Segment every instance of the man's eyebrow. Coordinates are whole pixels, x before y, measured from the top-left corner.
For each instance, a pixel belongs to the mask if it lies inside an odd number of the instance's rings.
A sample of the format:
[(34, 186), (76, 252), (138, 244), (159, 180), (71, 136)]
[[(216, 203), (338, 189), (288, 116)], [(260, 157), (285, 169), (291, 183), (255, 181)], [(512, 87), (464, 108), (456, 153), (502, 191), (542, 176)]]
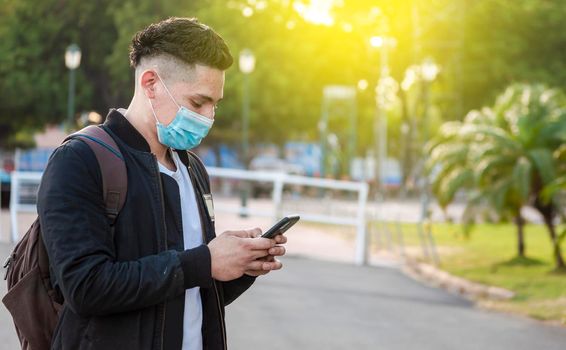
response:
[[(206, 100), (204, 101), (213, 102), (214, 104), (215, 100), (213, 98), (207, 95), (200, 94), (192, 95), (193, 96), (196, 96), (200, 98)], [(221, 97), (216, 103), (220, 102), (222, 99)], [(192, 97), (191, 96), (187, 96), (190, 97)]]

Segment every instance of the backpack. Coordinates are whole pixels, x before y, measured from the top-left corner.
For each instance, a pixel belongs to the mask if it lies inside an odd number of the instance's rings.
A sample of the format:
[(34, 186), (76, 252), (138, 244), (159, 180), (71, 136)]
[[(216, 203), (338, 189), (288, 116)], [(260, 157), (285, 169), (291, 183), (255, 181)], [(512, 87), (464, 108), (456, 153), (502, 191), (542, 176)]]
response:
[[(42, 237), (39, 217), (34, 222), (15, 247), (5, 263), (8, 291), (2, 301), (12, 316), (21, 345), (23, 350), (50, 350), (52, 337), (59, 318), (59, 314), (64, 300), (60, 292), (53, 287), (50, 278), (49, 261)], [(103, 129), (97, 126), (89, 126), (65, 138), (64, 143), (72, 139), (79, 139), (87, 144), (95, 154), (102, 175), (103, 193), (106, 209), (106, 213), (112, 229), (118, 214), (124, 204), (127, 190), (127, 176), (125, 163), (122, 154), (112, 137)]]

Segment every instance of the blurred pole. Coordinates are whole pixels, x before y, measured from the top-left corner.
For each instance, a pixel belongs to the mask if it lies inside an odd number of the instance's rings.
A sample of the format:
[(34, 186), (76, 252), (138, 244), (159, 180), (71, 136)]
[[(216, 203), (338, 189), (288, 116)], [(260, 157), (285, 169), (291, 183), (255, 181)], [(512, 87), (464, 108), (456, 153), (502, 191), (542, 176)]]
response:
[(73, 124), (74, 109), (75, 103), (74, 104), (75, 90), (75, 71), (74, 69), (70, 69), (69, 73), (69, 85), (68, 96), (67, 117), (67, 124), (69, 128), (71, 128)]
[[(384, 127), (386, 115), (385, 112), (385, 107), (383, 102), (384, 96), (380, 96), (378, 90), (376, 90), (376, 110), (377, 112), (375, 124), (376, 122), (376, 153), (377, 157), (376, 166), (377, 194), (380, 200), (384, 199), (383, 167), (386, 142), (383, 141), (386, 137), (386, 131)], [(388, 73), (388, 52), (385, 43), (381, 46), (380, 75), (379, 79), (380, 81), (386, 77)]]
[(385, 109), (385, 97), (380, 88), (380, 83), (389, 75), (388, 60), (388, 38), (378, 37), (373, 37), (371, 41), (371, 45), (380, 49), (380, 75), (375, 90), (376, 116), (374, 120), (374, 136), (376, 160), (375, 165), (376, 197), (378, 200), (382, 200), (384, 196), (383, 171), (384, 162), (387, 152), (386, 148), (387, 144), (386, 116)]
[(67, 47), (65, 54), (65, 64), (69, 71), (69, 84), (67, 112), (67, 124), (68, 128), (74, 127), (73, 122), (75, 103), (75, 70), (79, 67), (81, 59), (81, 52), (79, 46), (75, 44), (72, 44)]
[[(428, 119), (430, 99), (429, 94), (429, 86), (430, 82), (423, 79), (422, 82), (423, 107), (423, 111), (422, 140), (423, 150), (422, 148), (423, 156), (422, 154), (423, 169), (424, 168), (428, 157), (424, 148), (424, 146), (428, 139)], [(421, 195), (421, 225), (428, 217), (429, 197), (428, 193), (429, 189), (429, 177), (424, 170), (423, 171), (423, 175)]]
[[(321, 118), (318, 125), (320, 136), (320, 177), (323, 178), (326, 176), (325, 165), (326, 167), (326, 160), (325, 162), (327, 152), (326, 147), (327, 140), (328, 120), (329, 115), (328, 108), (328, 101), (325, 94), (323, 94), (323, 97), (321, 111)], [(321, 193), (323, 192), (321, 189)]]
[(385, 199), (386, 188), (385, 186), (386, 178), (385, 171), (385, 167), (387, 159), (387, 145), (388, 131), (387, 133), (388, 123), (387, 116), (385, 111), (385, 107), (382, 105), (380, 109), (379, 128), (379, 149), (380, 153), (378, 154), (379, 158), (379, 167), (380, 171), (379, 176), (379, 181), (380, 195), (382, 200)]
[[(423, 170), (424, 177), (423, 182), (422, 197), (421, 195), (422, 211), (421, 216), (422, 220), (421, 223), (423, 234), (428, 240), (430, 253), (433, 263), (437, 266), (441, 265), (439, 259), (436, 249), (434, 238), (432, 234), (432, 221), (430, 215), (430, 190), (429, 175)], [(423, 159), (423, 165), (427, 163), (428, 155), (424, 146), (427, 142), (429, 137), (429, 129), (428, 125), (430, 102), (430, 89), (431, 81), (427, 81), (427, 79), (423, 79), (424, 86), (423, 87), (424, 108), (423, 143), (423, 150), (424, 154)]]
[[(239, 61), (239, 68), (243, 75), (242, 104), (242, 159), (245, 169), (248, 170), (250, 161), (249, 152), (249, 138), (248, 133), (249, 129), (250, 107), (249, 76), (253, 71), (255, 67), (255, 57), (250, 49), (245, 49), (240, 52)], [(241, 204), (240, 217), (248, 217), (247, 208), (247, 201), (249, 194), (249, 181), (244, 181), (241, 190)]]
[(355, 96), (351, 101), (350, 106), (350, 131), (349, 135), (348, 156), (346, 161), (347, 165), (347, 171), (349, 179), (353, 178), (352, 177), (352, 164), (354, 157), (355, 159), (357, 145), (357, 141), (356, 137), (357, 133), (357, 101)]
[(425, 226), (430, 225), (428, 216), (429, 208), (428, 187), (429, 189), (428, 180), (428, 176), (424, 169), (427, 157), (426, 153), (424, 150), (424, 146), (428, 137), (428, 118), (429, 98), (428, 83), (425, 79), (421, 79), (423, 104), (422, 130), (421, 153), (421, 160), (423, 165), (420, 194), (420, 200), (421, 208), (419, 220), (417, 228), (419, 238), (425, 259), (429, 260), (433, 254), (431, 253), (427, 238), (428, 237)]
[(421, 65), (421, 76), (423, 101), (422, 136), (422, 160), (423, 174), (421, 194), (421, 214), (419, 222), (419, 228), (420, 234), (429, 240), (432, 258), (435, 265), (439, 265), (438, 257), (436, 253), (435, 246), (431, 232), (430, 207), (430, 192), (429, 176), (425, 169), (428, 157), (425, 146), (428, 141), (429, 135), (429, 127), (430, 91), (430, 87), (432, 82), (438, 73), (439, 69), (437, 65), (432, 60), (428, 59)]
[[(242, 123), (243, 127), (242, 134), (242, 157), (245, 169), (248, 170), (249, 168), (249, 142), (248, 138), (249, 120), (249, 79), (248, 74), (244, 74), (243, 83), (243, 93), (242, 98), (243, 102), (242, 107)], [(247, 201), (249, 193), (249, 182), (244, 180), (243, 185), (241, 192), (241, 208), (240, 217), (248, 217), (247, 208)]]
[[(401, 133), (401, 155), (402, 173), (403, 171), (402, 178), (401, 187), (399, 195), (399, 198), (403, 200), (407, 198), (407, 179), (408, 175), (406, 171), (408, 167), (407, 164), (409, 160), (408, 149), (408, 141), (407, 139), (409, 131), (409, 126), (407, 122), (403, 121), (400, 129)], [(406, 109), (406, 100), (404, 103)]]

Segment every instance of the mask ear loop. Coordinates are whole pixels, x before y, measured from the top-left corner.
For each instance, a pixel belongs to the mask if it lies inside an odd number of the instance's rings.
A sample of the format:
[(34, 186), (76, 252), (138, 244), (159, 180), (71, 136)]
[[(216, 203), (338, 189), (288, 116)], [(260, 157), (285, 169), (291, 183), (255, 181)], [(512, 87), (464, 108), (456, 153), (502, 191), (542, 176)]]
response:
[(170, 92), (166, 85), (160, 76), (157, 72), (156, 70), (155, 72), (158, 78), (161, 82), (166, 91), (173, 101), (177, 106), (180, 110), (181, 107), (177, 102)]
[(155, 119), (157, 123), (161, 124), (157, 117), (155, 112), (154, 109), (154, 108), (151, 102), (151, 99), (148, 98), (148, 102), (150, 106), (150, 108)]
[[(175, 99), (172, 95), (164, 82), (156, 70), (155, 69), (155, 73), (158, 78), (162, 84), (165, 89), (167, 93), (179, 109), (181, 108), (179, 104), (177, 103)], [(158, 119), (151, 101), (152, 100), (148, 98), (148, 101), (150, 105), (152, 112), (157, 123), (161, 124), (161, 123)]]

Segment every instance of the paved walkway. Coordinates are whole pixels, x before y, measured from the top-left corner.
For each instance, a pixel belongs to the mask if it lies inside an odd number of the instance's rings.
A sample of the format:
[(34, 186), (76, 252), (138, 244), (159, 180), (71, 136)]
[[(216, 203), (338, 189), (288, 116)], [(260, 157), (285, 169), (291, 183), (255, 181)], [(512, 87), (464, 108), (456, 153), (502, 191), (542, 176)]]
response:
[[(329, 234), (317, 226), (299, 224), (289, 232), (288, 257), (283, 258), (284, 270), (260, 278), (248, 292), (227, 308), (229, 349), (237, 350), (265, 348), (272, 349), (371, 349), (398, 350), (507, 349), (521, 350), (534, 349), (563, 349), (566, 342), (566, 329), (544, 325), (530, 320), (476, 309), (470, 302), (440, 290), (424, 286), (406, 277), (397, 269), (376, 257), (374, 261), (379, 267), (356, 267), (351, 264), (353, 257), (353, 243), (342, 238), (354, 233), (349, 229), (342, 234)], [(267, 230), (272, 220), (251, 218), (243, 220), (234, 215), (219, 214), (217, 232), (230, 228), (245, 228), (257, 226)], [(4, 308), (0, 306), (0, 350), (18, 348), (10, 317)], [(33, 219), (33, 215), (21, 215), (22, 231)], [(3, 242), (0, 246), (0, 258), (7, 255), (11, 245)], [(2, 216), (2, 231), (6, 232), (6, 216)], [(0, 293), (5, 294), (5, 284), (0, 282)]]
[(262, 277), (249, 291), (227, 308), (228, 336), (230, 348), (238, 350), (266, 348), (271, 350), (298, 349), (430, 350), (494, 350), (565, 349), (566, 339), (566, 329), (546, 326), (533, 321), (475, 309), (471, 303), (440, 290), (423, 286), (399, 273), (398, 269), (367, 267), (357, 267), (347, 264), (335, 263), (289, 257), (284, 260), (285, 268), (278, 273)]

